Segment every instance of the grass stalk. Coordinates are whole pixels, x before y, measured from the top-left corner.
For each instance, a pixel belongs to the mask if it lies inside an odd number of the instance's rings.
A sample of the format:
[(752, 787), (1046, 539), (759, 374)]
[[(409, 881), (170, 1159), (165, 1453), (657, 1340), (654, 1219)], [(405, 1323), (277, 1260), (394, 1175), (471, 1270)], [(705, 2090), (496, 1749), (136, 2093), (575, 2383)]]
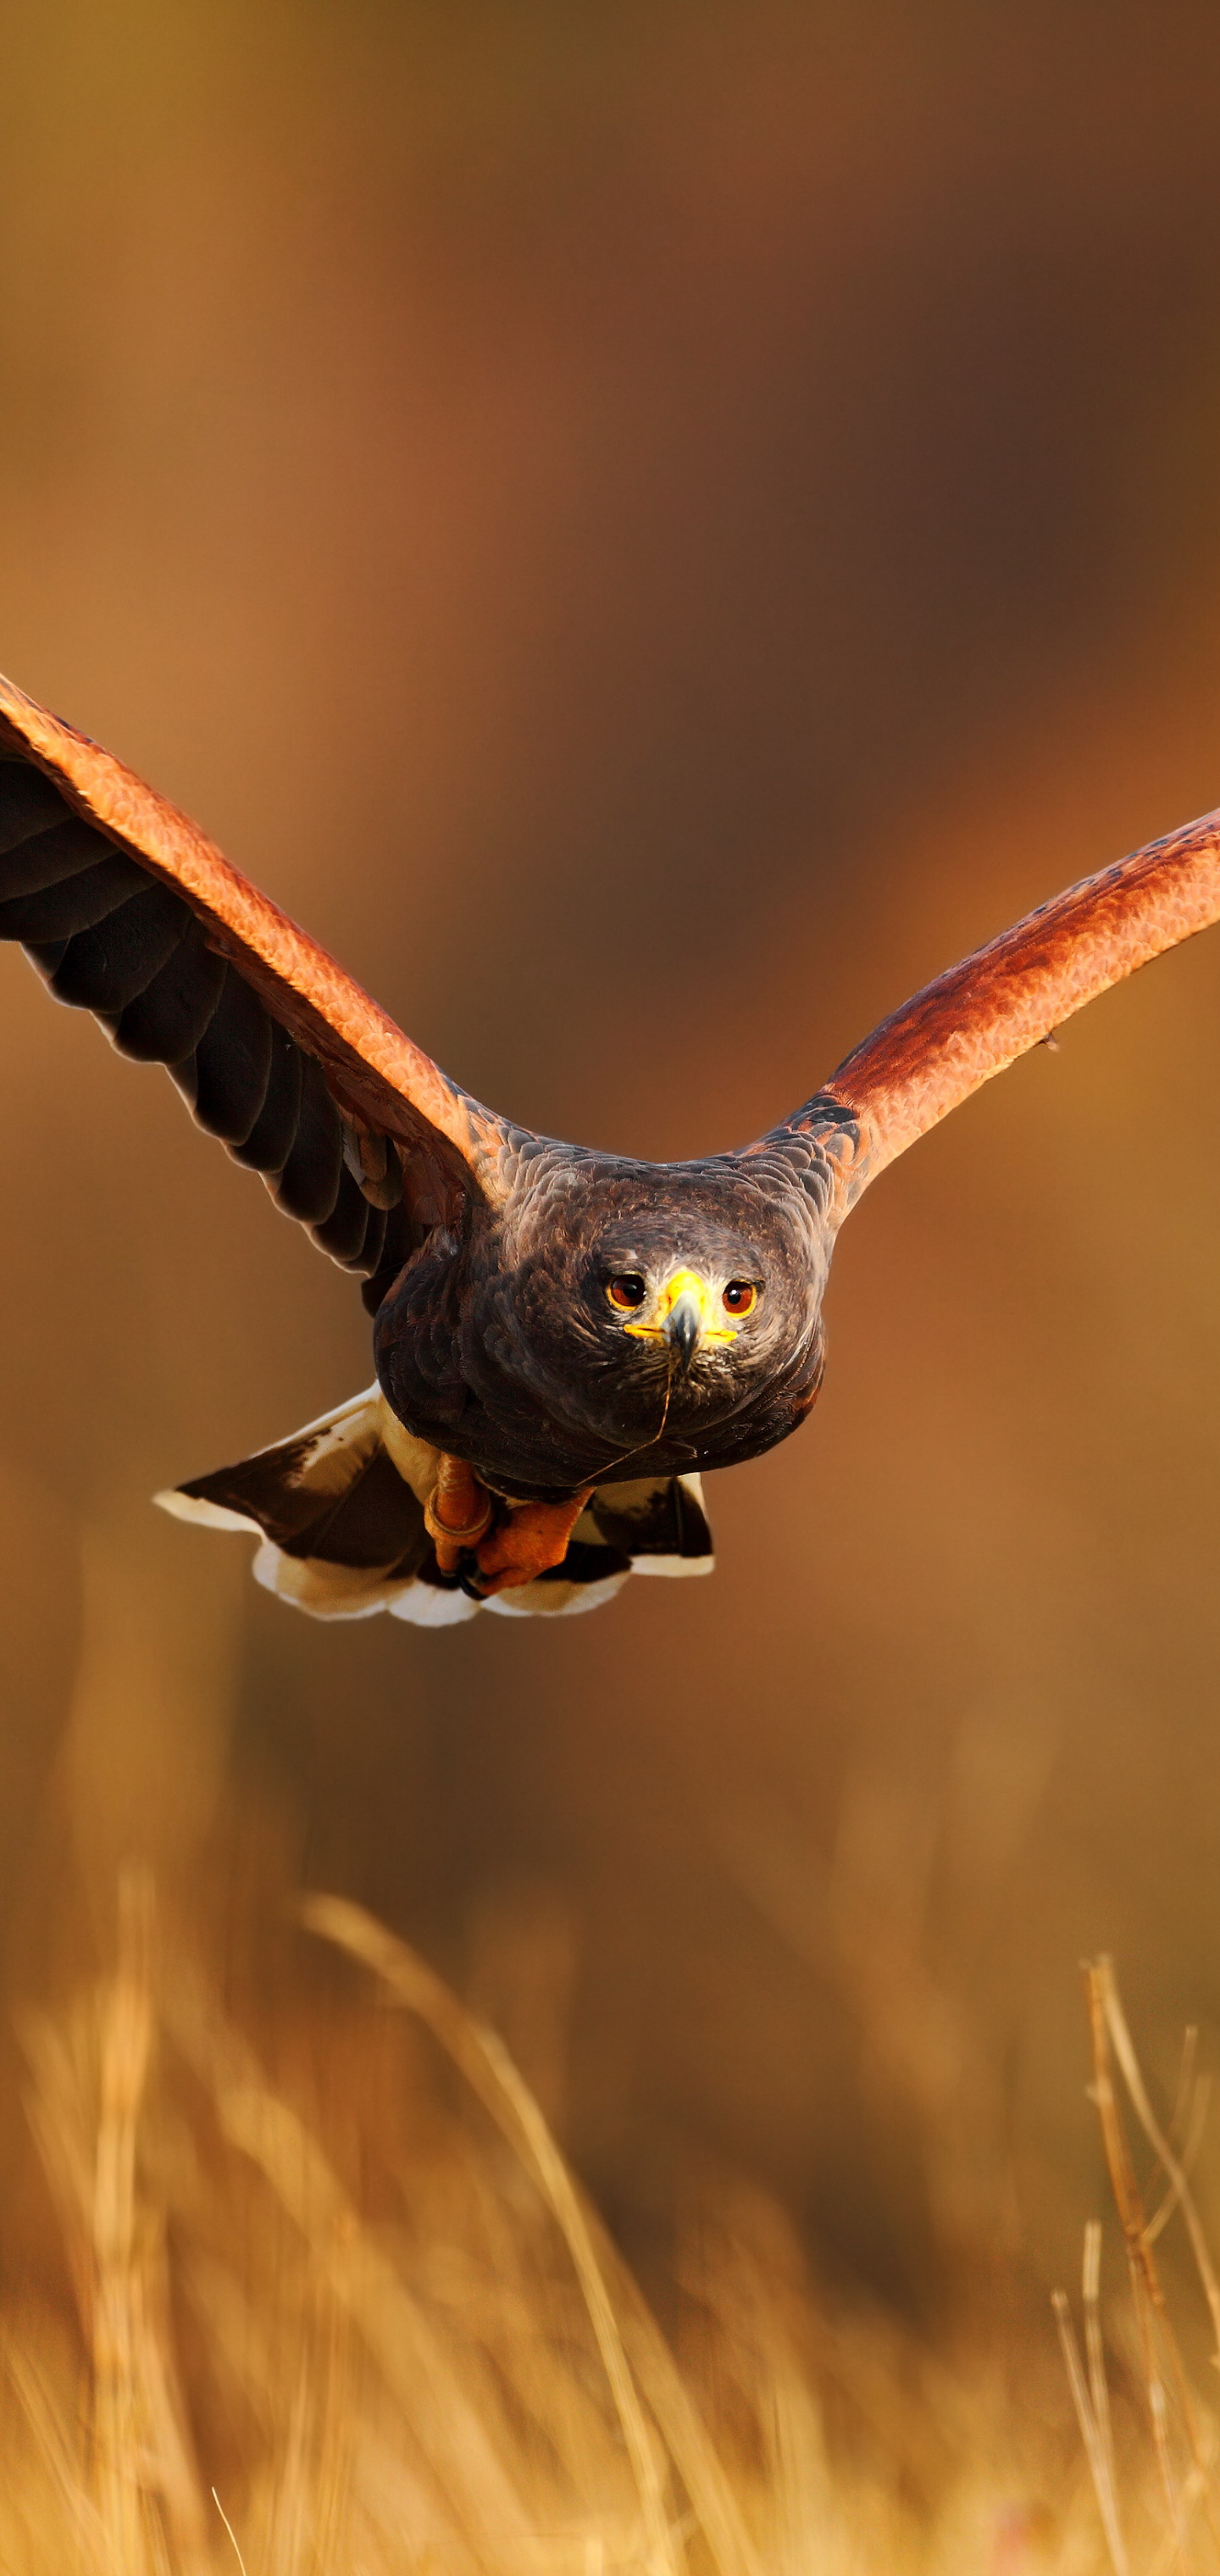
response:
[[(642, 2408), (591, 2229), (577, 2188), (540, 2108), (497, 2034), (469, 2013), (427, 1963), (361, 1909), (345, 1900), (318, 1895), (305, 1900), (301, 1910), (306, 1926), (371, 1967), (394, 1996), (425, 2021), (534, 2176), (558, 2224), (572, 2260), (617, 2413), (635, 2479), (650, 2568), (656, 2576), (675, 2576), (680, 2562), (667, 2510), (655, 2443)], [(737, 2566), (721, 2566), (721, 2576), (737, 2576)]]

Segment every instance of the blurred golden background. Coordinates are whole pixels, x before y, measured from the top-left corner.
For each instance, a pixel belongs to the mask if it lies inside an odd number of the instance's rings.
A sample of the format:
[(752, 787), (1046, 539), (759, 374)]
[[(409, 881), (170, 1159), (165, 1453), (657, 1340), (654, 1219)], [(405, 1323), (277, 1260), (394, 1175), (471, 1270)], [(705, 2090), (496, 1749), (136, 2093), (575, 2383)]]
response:
[[(545, 1131), (661, 1157), (737, 1143), (799, 1100), (903, 993), (1048, 893), (1220, 798), (1220, 21), (1201, 0), (1093, 6), (593, 0), (173, 0), (6, 12), (0, 115), (0, 665), (181, 802), (466, 1085)], [(244, 1548), (161, 1523), (148, 1494), (285, 1434), (372, 1375), (358, 1296), (187, 1119), (168, 1081), (115, 1058), (86, 1018), (52, 1009), (19, 953), (0, 953), (4, 1251), (0, 1839), (12, 1994), (51, 1990), (111, 1940), (116, 1867), (144, 1856), (267, 2021), (305, 2009), (322, 1971), (283, 1921), (298, 1886), (346, 1892), (411, 1937), (505, 2034), (631, 2256), (656, 2279), (691, 2173), (731, 2170), (779, 2197), (826, 2279), (935, 2319), (1007, 2248), (1036, 2282), (1062, 2273), (1099, 2191), (1077, 1978), (1079, 1954), (1113, 1948), (1154, 2069), (1168, 2078), (1182, 2022), (1220, 2027), (1220, 942), (1206, 938), (1112, 996), (924, 1142), (867, 1200), (838, 1249), (825, 1396), (796, 1443), (709, 1488), (720, 1559), (710, 1586), (636, 1585), (594, 1620), (423, 1635), (387, 1622), (320, 1628), (255, 1591)], [(13, 2278), (42, 2261), (24, 2197), (4, 2251)]]

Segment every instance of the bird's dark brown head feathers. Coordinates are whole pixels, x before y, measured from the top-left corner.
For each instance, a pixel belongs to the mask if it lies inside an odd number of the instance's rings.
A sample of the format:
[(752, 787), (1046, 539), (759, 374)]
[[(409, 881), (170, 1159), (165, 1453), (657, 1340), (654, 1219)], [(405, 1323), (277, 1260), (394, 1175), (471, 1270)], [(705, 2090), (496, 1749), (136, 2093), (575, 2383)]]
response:
[[(771, 1443), (776, 1403), (798, 1420), (820, 1369), (819, 1309), (829, 1255), (830, 1233), (795, 1172), (781, 1188), (744, 1158), (729, 1156), (690, 1165), (647, 1165), (555, 1147), (531, 1158), (503, 1208), (471, 1228), (449, 1319), (445, 1392), (459, 1409), (439, 1419), (436, 1341), (421, 1349), (419, 1325), (436, 1307), (427, 1251), (411, 1264), (378, 1315), (377, 1367), (390, 1401), (408, 1423), (476, 1460), (482, 1472), (547, 1492), (667, 1466), (722, 1463)], [(759, 1405), (767, 1413), (767, 1435), (759, 1438)]]

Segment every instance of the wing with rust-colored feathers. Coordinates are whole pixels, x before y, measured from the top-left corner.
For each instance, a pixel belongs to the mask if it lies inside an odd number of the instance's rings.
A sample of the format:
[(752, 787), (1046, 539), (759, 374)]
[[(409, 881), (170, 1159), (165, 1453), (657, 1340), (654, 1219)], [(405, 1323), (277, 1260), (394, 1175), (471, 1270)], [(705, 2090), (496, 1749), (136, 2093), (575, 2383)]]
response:
[(328, 955), (226, 861), (193, 824), (107, 753), (0, 678), (0, 937), (20, 941), (57, 998), (92, 1010), (123, 1054), (165, 1065), (203, 1127), (263, 1176), (277, 1201), (335, 1260), (373, 1280), (402, 1266), (417, 1228), (453, 1212), (464, 1194), (499, 1195), (497, 1167), (507, 1128), (461, 1092)]
[(775, 1134), (792, 1139), (844, 1121), (836, 1162), (842, 1175), (840, 1215), (880, 1171), (980, 1086), (1054, 1032), (1073, 1013), (1142, 966), (1220, 918), (1220, 808), (1070, 888), (941, 975), (880, 1024), (841, 1064), (822, 1091)]

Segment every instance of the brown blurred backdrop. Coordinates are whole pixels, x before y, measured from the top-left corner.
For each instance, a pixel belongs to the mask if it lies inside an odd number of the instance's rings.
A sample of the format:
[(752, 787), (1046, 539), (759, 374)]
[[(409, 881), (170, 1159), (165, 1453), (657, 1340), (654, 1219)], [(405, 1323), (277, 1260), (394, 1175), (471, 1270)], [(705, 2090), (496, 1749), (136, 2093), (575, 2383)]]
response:
[[(736, 1143), (801, 1098), (901, 994), (1044, 894), (1220, 798), (1220, 23), (1209, 5), (1025, 5), (563, 0), (177, 0), (6, 11), (0, 114), (0, 664), (181, 801), (472, 1089), (545, 1130), (664, 1157)], [(830, 1296), (831, 1373), (814, 1425), (787, 1450), (710, 1488), (721, 1561), (709, 1587), (640, 1584), (595, 1620), (424, 1636), (388, 1622), (322, 1629), (253, 1590), (243, 1548), (161, 1523), (149, 1491), (282, 1435), (372, 1375), (359, 1299), (184, 1115), (167, 1081), (117, 1060), (87, 1020), (51, 1008), (19, 955), (0, 952), (3, 1251), (0, 1833), (14, 1990), (47, 1980), (82, 1938), (76, 1889), (107, 1924), (117, 1859), (150, 1851), (176, 1901), (207, 1914), (255, 1999), (307, 1995), (314, 1970), (277, 1926), (294, 1884), (342, 1887), (407, 1929), (505, 2029), (613, 2217), (645, 2249), (693, 2165), (730, 2164), (781, 2189), (829, 2272), (917, 2301), (996, 2241), (1058, 2271), (1096, 2194), (1075, 1962), (1110, 1945), (1157, 2069), (1189, 2015), (1220, 2040), (1220, 941), (1207, 939), (1096, 1008), (897, 1167), (847, 1230)]]

